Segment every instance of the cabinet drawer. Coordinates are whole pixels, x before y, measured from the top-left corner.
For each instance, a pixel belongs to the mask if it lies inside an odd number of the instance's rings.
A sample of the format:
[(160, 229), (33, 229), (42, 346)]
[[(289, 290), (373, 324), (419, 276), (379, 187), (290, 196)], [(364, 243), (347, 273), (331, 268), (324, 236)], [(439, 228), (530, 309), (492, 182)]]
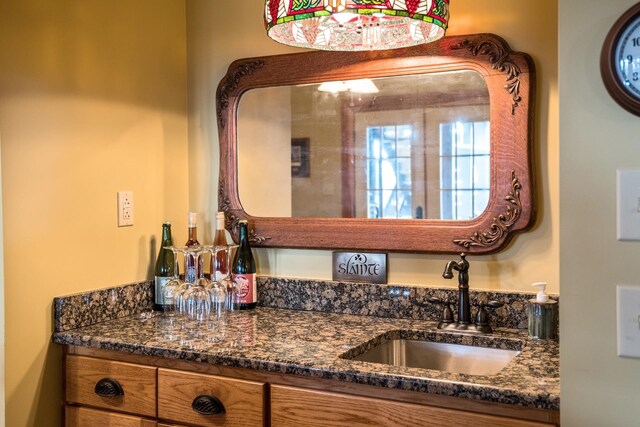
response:
[(65, 406), (65, 427), (154, 427), (158, 426), (155, 421), (129, 415), (114, 413), (88, 408), (69, 406)]
[(338, 426), (374, 426), (413, 427), (426, 424), (435, 427), (467, 426), (482, 427), (550, 427), (550, 424), (526, 421), (508, 418), (400, 402), (328, 392), (315, 391), (291, 387), (272, 385), (270, 389), (271, 401), (271, 425), (280, 427), (293, 426), (317, 427)]
[[(158, 373), (158, 417), (164, 419), (182, 423), (204, 426), (262, 426), (264, 421), (265, 399), (265, 390), (266, 384), (262, 383), (202, 374), (191, 373), (159, 368)], [(192, 406), (198, 396), (210, 396), (216, 398), (224, 407), (224, 413), (205, 415), (198, 413)]]
[[(66, 359), (66, 401), (73, 402), (152, 417), (156, 417), (156, 372), (157, 368), (153, 367), (80, 356), (69, 355)], [(109, 380), (113, 380), (121, 386), (123, 394), (112, 397), (103, 397), (96, 392), (96, 386), (99, 382), (106, 388), (110, 387)]]

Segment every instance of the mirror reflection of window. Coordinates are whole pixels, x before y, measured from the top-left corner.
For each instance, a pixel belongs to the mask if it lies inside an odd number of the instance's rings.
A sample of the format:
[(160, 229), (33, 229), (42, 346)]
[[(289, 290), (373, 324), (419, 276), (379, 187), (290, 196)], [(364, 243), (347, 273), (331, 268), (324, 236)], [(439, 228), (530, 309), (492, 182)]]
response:
[(488, 204), (490, 188), (490, 134), (488, 121), (470, 122), (456, 121), (456, 122), (440, 124), (440, 174), (441, 219), (466, 220), (472, 219), (480, 215)]
[[(356, 218), (454, 220), (482, 214), (488, 194), (489, 171), (488, 148), (489, 97), (486, 85), (479, 72), (462, 71), (405, 76), (393, 76), (374, 80), (378, 93), (367, 94), (348, 91), (333, 93), (320, 91), (318, 84), (306, 84), (297, 86), (253, 89), (243, 95), (238, 110), (238, 184), (245, 211), (257, 216), (288, 216), (304, 218)], [(465, 187), (467, 195), (459, 185), (455, 194), (451, 176), (446, 187), (441, 183), (441, 125), (459, 122), (471, 126), (485, 126), (486, 171), (482, 173), (466, 168), (468, 177), (472, 173), (486, 181), (486, 187), (477, 184)], [(455, 208), (454, 204), (473, 199), (474, 205)], [(292, 142), (299, 139), (309, 140), (309, 149)], [(301, 175), (294, 171), (305, 169), (311, 173)], [(467, 143), (461, 133), (460, 149)], [(453, 169), (450, 155), (450, 161), (442, 165)]]
[(412, 125), (391, 125), (389, 126), (371, 126), (367, 128), (367, 206), (368, 218), (412, 218), (411, 149), (413, 134)]

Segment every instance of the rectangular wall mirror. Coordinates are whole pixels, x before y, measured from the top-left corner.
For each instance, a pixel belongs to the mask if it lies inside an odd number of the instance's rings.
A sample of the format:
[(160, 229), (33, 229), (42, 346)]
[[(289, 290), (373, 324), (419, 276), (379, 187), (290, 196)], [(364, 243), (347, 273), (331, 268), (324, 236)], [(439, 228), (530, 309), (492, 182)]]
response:
[(221, 155), (219, 193), (220, 206), (227, 214), (229, 228), (234, 235), (238, 219), (249, 219), (254, 245), (276, 247), (432, 252), (494, 252), (506, 246), (514, 234), (531, 226), (534, 216), (531, 157), (533, 64), (526, 54), (515, 52), (498, 36), (482, 35), (447, 37), (436, 43), (392, 51), (364, 52), (314, 52), (245, 59), (234, 62), (218, 87), (217, 100)]

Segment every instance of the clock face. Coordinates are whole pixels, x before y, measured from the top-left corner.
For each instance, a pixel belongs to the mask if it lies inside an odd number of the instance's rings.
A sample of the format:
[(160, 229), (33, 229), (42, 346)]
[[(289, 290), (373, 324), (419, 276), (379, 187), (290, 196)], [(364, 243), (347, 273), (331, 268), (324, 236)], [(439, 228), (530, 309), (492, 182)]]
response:
[(640, 15), (631, 20), (622, 30), (614, 46), (613, 57), (615, 71), (615, 75), (621, 88), (630, 95), (640, 100)]
[(605, 87), (613, 99), (622, 107), (633, 114), (640, 116), (640, 1), (624, 13), (614, 24), (607, 35), (602, 48), (600, 59), (600, 70)]

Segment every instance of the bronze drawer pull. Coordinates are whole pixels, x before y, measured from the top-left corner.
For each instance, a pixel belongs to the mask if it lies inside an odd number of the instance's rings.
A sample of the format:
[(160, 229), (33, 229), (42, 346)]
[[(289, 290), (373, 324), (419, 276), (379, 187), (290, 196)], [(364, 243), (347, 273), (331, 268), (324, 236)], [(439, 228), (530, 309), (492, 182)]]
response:
[(122, 387), (118, 381), (114, 379), (108, 378), (103, 378), (96, 383), (95, 389), (95, 393), (102, 397), (115, 397), (124, 395), (124, 391)]
[(198, 413), (204, 415), (213, 415), (225, 413), (226, 411), (222, 402), (217, 398), (213, 396), (207, 395), (200, 395), (195, 398), (192, 404), (192, 409)]

